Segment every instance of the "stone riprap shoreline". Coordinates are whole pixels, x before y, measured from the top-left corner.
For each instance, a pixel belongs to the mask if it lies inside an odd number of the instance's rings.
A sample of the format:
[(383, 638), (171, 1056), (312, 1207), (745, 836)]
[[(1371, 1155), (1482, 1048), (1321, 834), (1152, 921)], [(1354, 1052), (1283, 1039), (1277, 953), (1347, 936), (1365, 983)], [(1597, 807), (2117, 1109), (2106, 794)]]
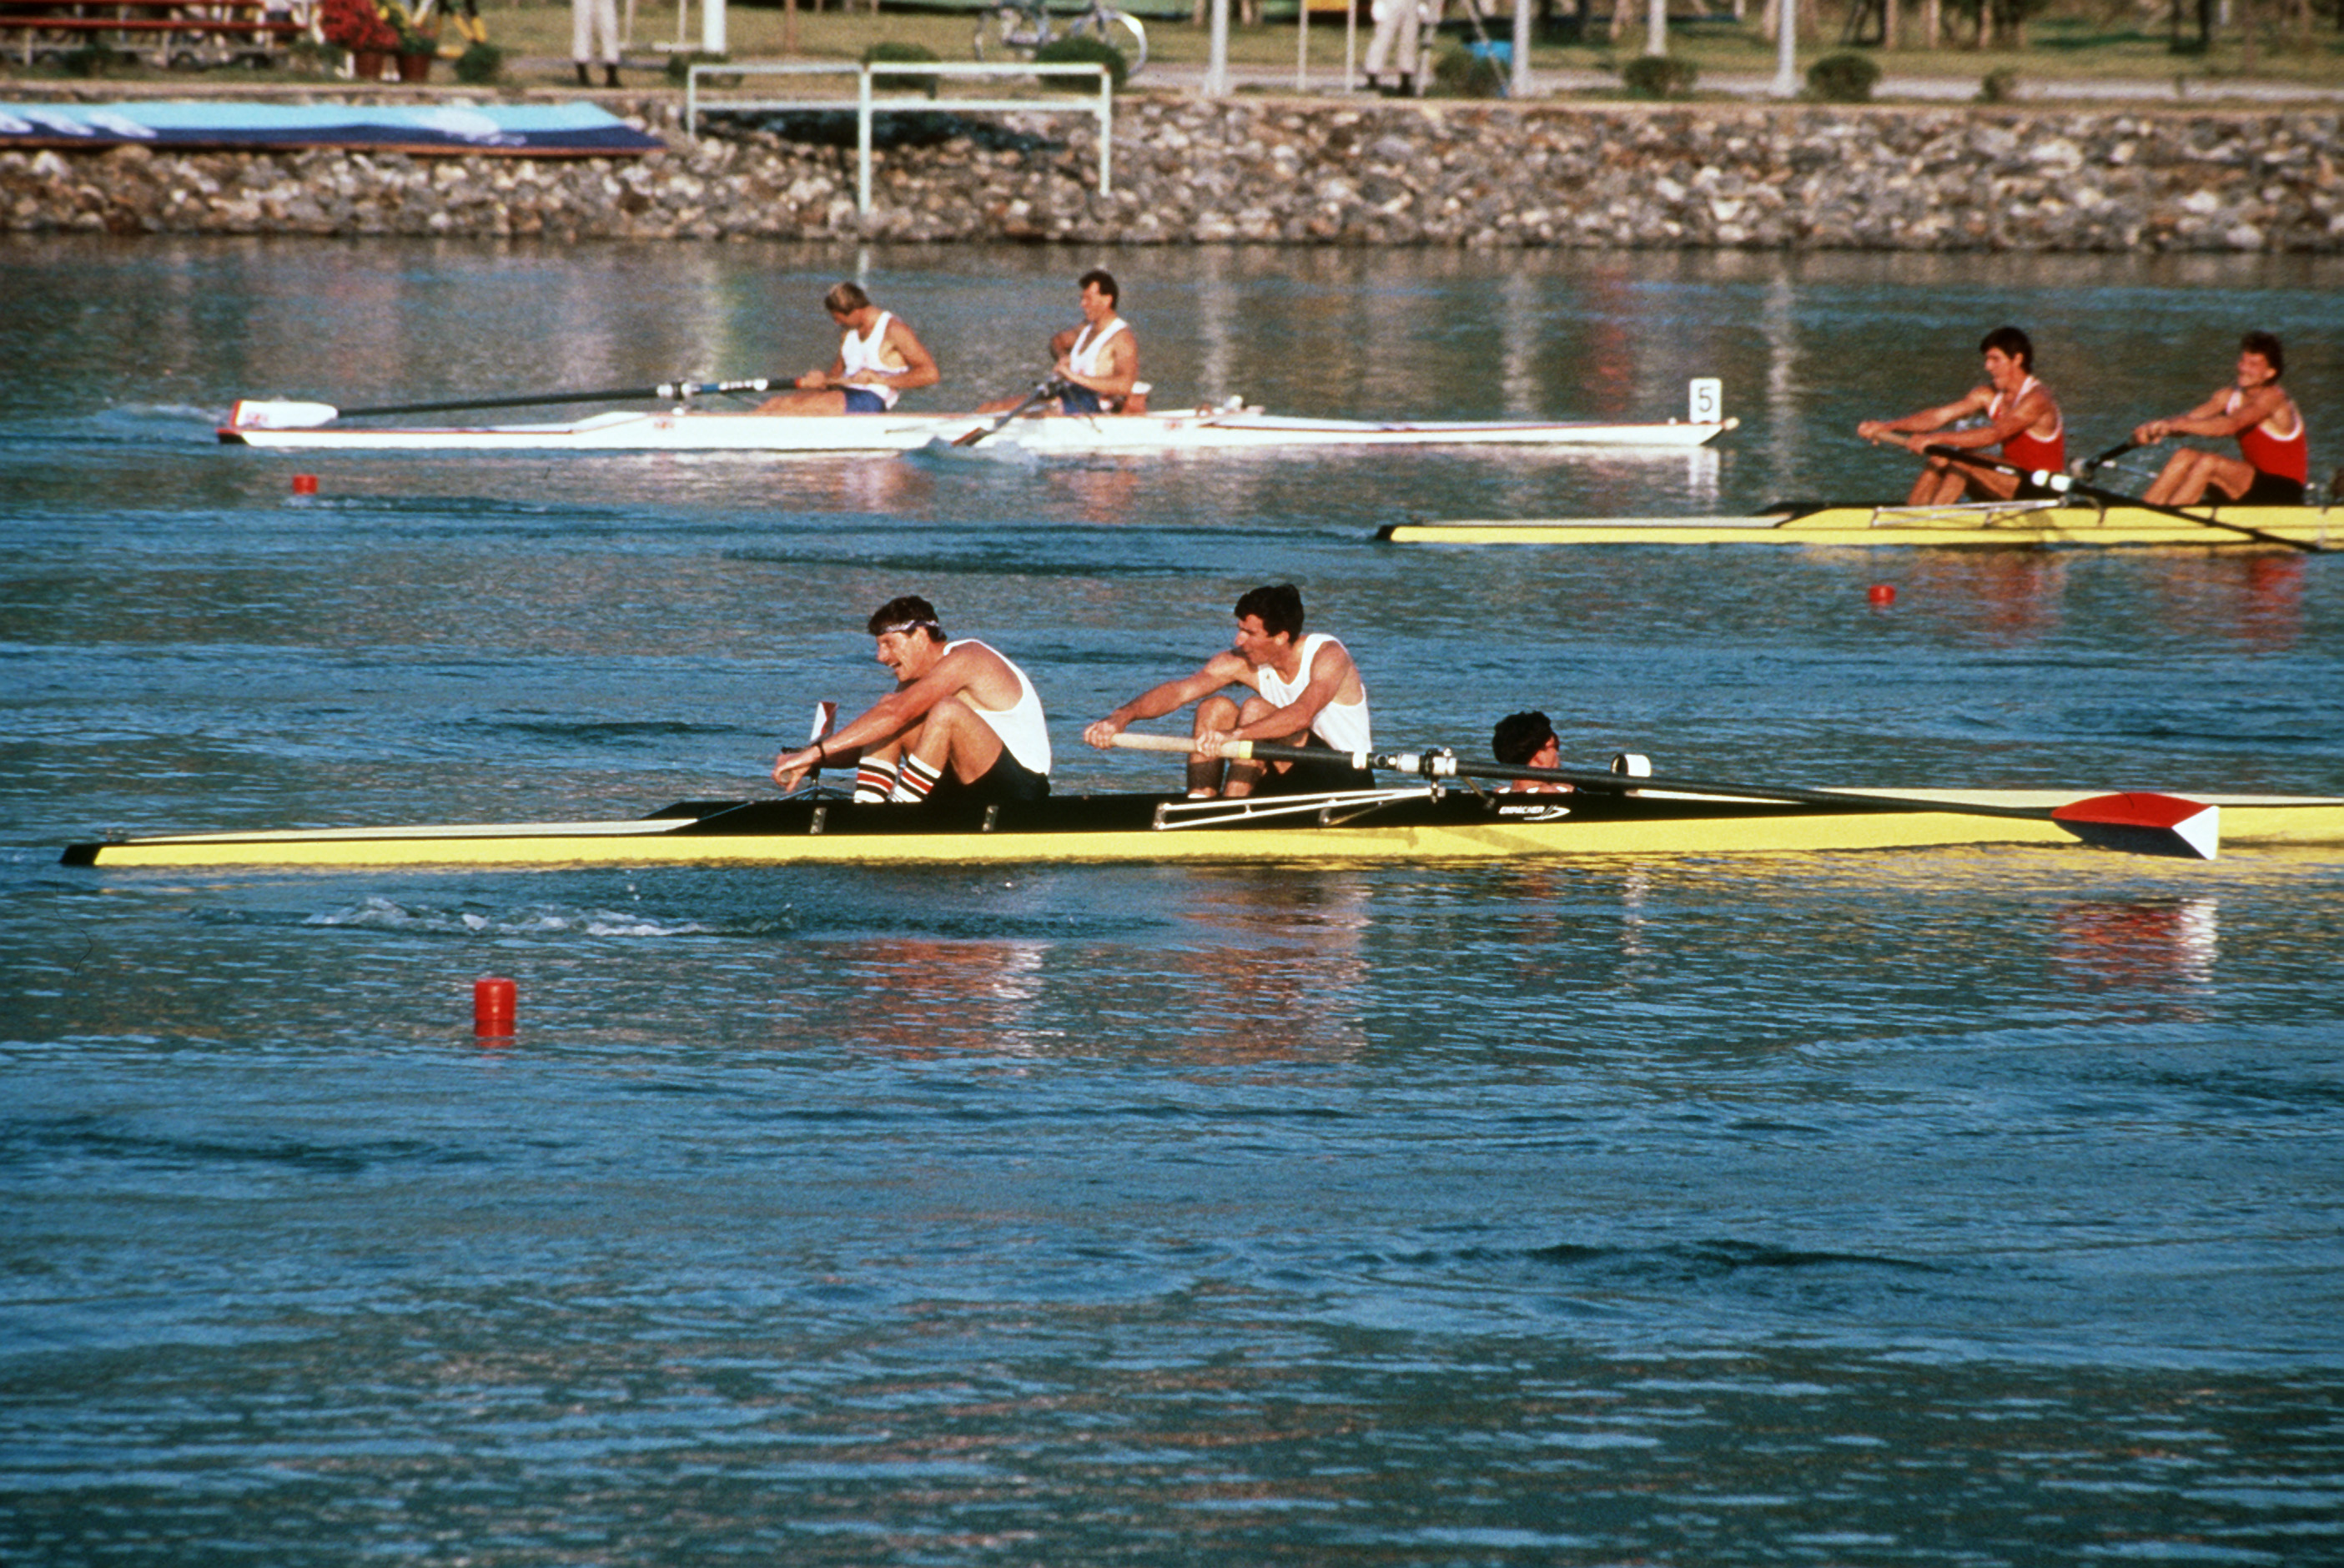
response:
[(1097, 196), (1092, 123), (1076, 116), (949, 123), (878, 155), (874, 212), (857, 216), (854, 147), (790, 140), (762, 126), (720, 125), (687, 138), (672, 95), (611, 105), (670, 141), (667, 154), (578, 162), (354, 153), (11, 152), (0, 155), (0, 228), (37, 231), (720, 239), (752, 237), (1178, 244), (1242, 241), (1389, 245), (1905, 249), (2344, 251), (2344, 116), (2331, 111), (2075, 110), (1904, 106), (1381, 104), (1129, 97), (1116, 115), (1113, 194)]

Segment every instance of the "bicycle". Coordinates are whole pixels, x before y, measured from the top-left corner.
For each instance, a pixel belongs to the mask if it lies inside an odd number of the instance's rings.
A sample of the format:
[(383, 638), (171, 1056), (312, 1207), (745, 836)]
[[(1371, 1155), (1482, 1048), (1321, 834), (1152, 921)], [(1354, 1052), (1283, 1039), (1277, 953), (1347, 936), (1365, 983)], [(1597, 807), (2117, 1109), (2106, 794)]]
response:
[(1096, 36), (1126, 56), (1127, 76), (1138, 74), (1147, 59), (1147, 32), (1138, 18), (1098, 0), (1087, 0), (1086, 9), (1055, 23), (1046, 0), (1007, 0), (981, 13), (974, 34), (973, 51), (976, 60), (1032, 59), (1041, 48), (1057, 37)]

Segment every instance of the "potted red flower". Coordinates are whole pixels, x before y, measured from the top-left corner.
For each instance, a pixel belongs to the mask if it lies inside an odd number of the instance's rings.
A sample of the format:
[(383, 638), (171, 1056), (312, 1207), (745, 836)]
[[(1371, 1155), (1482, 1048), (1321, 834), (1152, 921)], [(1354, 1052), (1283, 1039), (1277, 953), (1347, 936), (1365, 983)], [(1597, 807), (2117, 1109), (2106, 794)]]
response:
[(349, 52), (357, 80), (363, 82), (380, 80), (389, 57), (397, 53), (400, 46), (400, 35), (376, 9), (371, 0), (322, 0), (317, 14), (319, 33), (324, 41)]

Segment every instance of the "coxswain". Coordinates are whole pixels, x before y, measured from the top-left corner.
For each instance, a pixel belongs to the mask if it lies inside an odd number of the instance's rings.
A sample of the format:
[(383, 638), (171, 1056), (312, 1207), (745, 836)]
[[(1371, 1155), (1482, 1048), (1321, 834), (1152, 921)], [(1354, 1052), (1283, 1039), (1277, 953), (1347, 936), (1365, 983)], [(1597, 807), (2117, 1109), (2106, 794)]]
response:
[[(1049, 345), (1056, 391), (1048, 405), (1059, 413), (1087, 415), (1146, 411), (1147, 383), (1138, 382), (1139, 354), (1135, 333), (1118, 313), (1119, 289), (1111, 273), (1095, 268), (1079, 278), (1081, 325), (1055, 333)], [(1018, 406), (1018, 399), (1003, 399), (981, 406), (979, 412), (1001, 412)]]
[(894, 408), (902, 392), (935, 385), (940, 379), (939, 367), (912, 329), (899, 318), (876, 307), (863, 288), (852, 282), (841, 282), (829, 290), (823, 304), (842, 334), (839, 354), (826, 369), (804, 372), (792, 380), (793, 390), (779, 394), (758, 407), (757, 413), (782, 415), (834, 415), (844, 413), (884, 413)]
[[(1956, 401), (1888, 420), (1864, 420), (1856, 428), (1859, 437), (1872, 442), (1901, 445), (1916, 453), (1932, 444), (1975, 451), (1999, 444), (2003, 460), (2025, 470), (2063, 471), (2066, 461), (2064, 419), (2049, 389), (2035, 376), (2032, 343), (2023, 330), (2007, 325), (1986, 334), (1980, 345), (1986, 381)], [(1944, 457), (1929, 457), (1906, 501), (1911, 506), (1942, 505), (1967, 499), (1984, 501), (2050, 498), (2056, 493), (2025, 478)], [(1970, 417), (1983, 417), (1985, 424), (1954, 431), (1945, 428)]]
[[(1491, 743), (1492, 754), (1499, 762), (1513, 766), (1554, 769), (1561, 766), (1558, 736), (1547, 716), (1542, 712), (1530, 711), (1509, 714), (1494, 727)], [(1515, 780), (1507, 786), (1510, 792), (1541, 793), (1569, 793), (1573, 786), (1563, 781)]]
[(2186, 506), (2205, 501), (2210, 491), (2220, 501), (2256, 506), (2303, 505), (2309, 474), (2308, 432), (2301, 411), (2278, 383), (2284, 367), (2281, 341), (2272, 333), (2253, 330), (2243, 337), (2233, 385), (2219, 389), (2188, 413), (2143, 423), (2133, 431), (2134, 442), (2147, 447), (2171, 436), (2236, 437), (2242, 455), (2235, 459), (2201, 449), (2184, 447), (2175, 452), (2142, 499), (2154, 505)]
[[(1318, 748), (1348, 754), (1371, 749), (1370, 720), (1364, 682), (1343, 643), (1326, 633), (1303, 634), (1305, 607), (1294, 584), (1278, 584), (1251, 589), (1236, 602), (1234, 644), (1187, 676), (1160, 684), (1123, 704), (1083, 732), (1086, 743), (1102, 749), (1135, 721), (1157, 718), (1195, 703), (1192, 733), (1197, 749), (1187, 759), (1187, 793), (1191, 798), (1307, 794), (1375, 787), (1373, 775), (1344, 757), (1304, 762), (1223, 761), (1216, 748), (1235, 740)], [(1225, 693), (1231, 686), (1248, 689), (1241, 702)]]
[(897, 689), (813, 745), (781, 754), (773, 769), (773, 781), (786, 792), (817, 766), (854, 764), (856, 802), (987, 804), (1037, 801), (1047, 797), (1052, 756), (1042, 704), (1026, 673), (993, 648), (975, 639), (946, 640), (933, 605), (915, 594), (893, 599), (868, 618), (877, 662), (894, 672)]

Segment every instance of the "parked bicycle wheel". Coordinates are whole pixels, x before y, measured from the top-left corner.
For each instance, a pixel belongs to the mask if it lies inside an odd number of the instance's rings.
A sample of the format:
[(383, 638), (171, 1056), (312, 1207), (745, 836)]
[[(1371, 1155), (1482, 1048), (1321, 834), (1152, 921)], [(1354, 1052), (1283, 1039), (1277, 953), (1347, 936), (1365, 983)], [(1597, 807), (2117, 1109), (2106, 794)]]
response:
[(1137, 75), (1144, 66), (1147, 57), (1147, 42), (1144, 26), (1137, 16), (1100, 5), (1073, 20), (1066, 28), (1069, 35), (1100, 37), (1127, 58), (1127, 76)]
[(973, 38), (973, 53), (977, 61), (1000, 63), (1018, 59), (1030, 60), (1037, 50), (1051, 38), (1050, 26), (1046, 13), (1039, 8), (1030, 11), (1015, 5), (1005, 5), (980, 13)]

